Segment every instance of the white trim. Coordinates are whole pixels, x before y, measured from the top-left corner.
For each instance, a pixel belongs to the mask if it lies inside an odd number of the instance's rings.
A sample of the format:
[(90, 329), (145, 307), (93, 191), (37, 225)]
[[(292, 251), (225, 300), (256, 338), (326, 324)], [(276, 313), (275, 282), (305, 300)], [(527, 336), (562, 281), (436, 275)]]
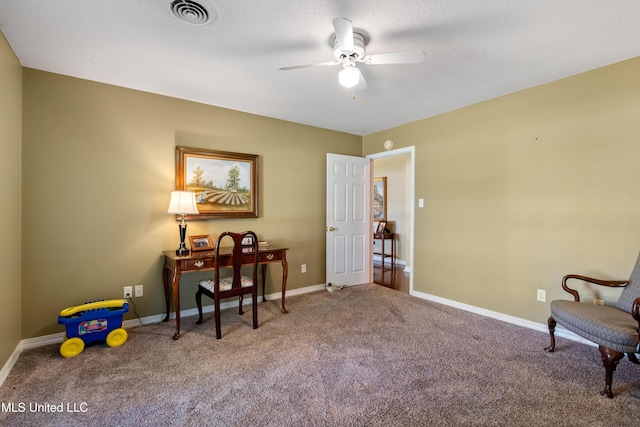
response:
[(0, 372), (0, 387), (6, 379), (17, 361), (23, 350), (23, 346), (22, 341), (20, 341), (5, 364)]
[[(429, 294), (411, 290), (410, 294), (416, 297), (438, 303), (491, 318), (541, 332), (548, 334), (548, 325), (531, 321), (521, 318), (501, 313), (455, 301)], [(596, 344), (583, 338), (576, 334), (558, 325), (555, 331), (555, 336), (586, 344), (592, 346), (597, 346)]]
[[(382, 255), (374, 254), (373, 257), (374, 262), (382, 263)], [(395, 260), (395, 264), (398, 265), (406, 265), (406, 261), (396, 258)], [(384, 259), (385, 264), (391, 264), (391, 259), (390, 261), (389, 257), (385, 257), (385, 261)]]

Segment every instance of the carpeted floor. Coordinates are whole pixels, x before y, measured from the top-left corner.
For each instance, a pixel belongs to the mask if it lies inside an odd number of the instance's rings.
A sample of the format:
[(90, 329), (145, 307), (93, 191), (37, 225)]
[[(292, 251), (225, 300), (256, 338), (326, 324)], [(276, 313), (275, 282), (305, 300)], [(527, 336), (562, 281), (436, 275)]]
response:
[[(57, 344), (24, 351), (0, 391), (0, 425), (13, 426), (206, 426), (409, 426), (432, 425), (523, 426), (587, 426), (636, 425), (640, 401), (640, 368), (623, 360), (614, 376), (614, 400), (598, 395), (605, 381), (598, 348), (560, 339), (553, 355), (541, 350), (548, 342), (548, 335), (416, 298), (378, 285), (361, 285), (334, 293), (320, 292), (287, 298), (288, 315), (279, 313), (279, 300), (259, 304), (260, 329), (252, 330), (250, 310), (241, 317), (234, 308), (223, 312), (222, 340), (216, 341), (212, 313), (202, 326), (194, 325), (195, 318), (183, 318), (183, 334), (179, 341), (172, 341), (174, 322), (128, 329), (129, 339), (122, 347), (110, 348), (102, 343), (88, 347), (78, 356), (67, 360), (59, 356)], [(63, 413), (43, 411), (47, 408), (63, 408)]]

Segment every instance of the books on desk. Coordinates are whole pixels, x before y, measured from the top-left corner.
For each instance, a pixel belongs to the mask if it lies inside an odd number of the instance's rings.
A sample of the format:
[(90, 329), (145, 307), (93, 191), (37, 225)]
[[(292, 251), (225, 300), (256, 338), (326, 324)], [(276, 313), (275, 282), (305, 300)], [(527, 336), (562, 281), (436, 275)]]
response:
[[(258, 248), (259, 250), (263, 249), (267, 249), (269, 247), (269, 243), (265, 241), (261, 241), (259, 242), (258, 243)], [(252, 252), (252, 247), (243, 247), (242, 250), (243, 253), (248, 253)]]

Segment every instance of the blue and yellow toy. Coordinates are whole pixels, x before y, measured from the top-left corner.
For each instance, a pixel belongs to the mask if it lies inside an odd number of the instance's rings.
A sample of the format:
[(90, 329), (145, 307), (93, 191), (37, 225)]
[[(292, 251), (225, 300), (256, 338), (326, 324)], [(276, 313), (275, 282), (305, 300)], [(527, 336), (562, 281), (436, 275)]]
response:
[(128, 334), (122, 327), (122, 315), (128, 311), (128, 303), (123, 299), (92, 302), (64, 309), (59, 314), (58, 323), (66, 325), (65, 339), (60, 348), (60, 354), (64, 357), (74, 357), (82, 352), (86, 344), (104, 339), (109, 347), (118, 347), (126, 342)]

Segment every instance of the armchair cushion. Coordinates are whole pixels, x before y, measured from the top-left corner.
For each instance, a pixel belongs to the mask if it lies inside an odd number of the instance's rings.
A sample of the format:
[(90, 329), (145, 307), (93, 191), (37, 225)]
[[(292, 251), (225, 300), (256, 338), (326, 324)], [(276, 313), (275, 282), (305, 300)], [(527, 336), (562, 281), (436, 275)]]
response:
[(630, 309), (626, 312), (615, 307), (596, 305), (566, 300), (556, 300), (551, 302), (551, 315), (556, 321), (575, 333), (599, 345), (624, 353), (637, 353), (640, 339), (638, 332), (638, 323), (630, 313)]

